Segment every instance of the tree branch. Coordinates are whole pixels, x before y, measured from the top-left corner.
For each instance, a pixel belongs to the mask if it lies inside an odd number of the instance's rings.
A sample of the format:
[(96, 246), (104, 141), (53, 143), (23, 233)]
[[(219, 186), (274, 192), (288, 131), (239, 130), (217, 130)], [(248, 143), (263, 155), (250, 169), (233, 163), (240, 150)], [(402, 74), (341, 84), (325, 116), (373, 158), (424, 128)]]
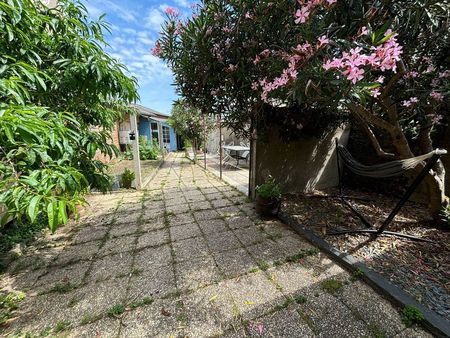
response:
[(358, 116), (365, 121), (369, 122), (378, 127), (385, 130), (390, 132), (394, 130), (395, 126), (392, 125), (386, 121), (372, 114), (361, 105), (353, 103), (354, 102), (347, 102), (346, 105), (353, 114)]
[(355, 116), (364, 132), (365, 132), (372, 144), (372, 145), (376, 152), (379, 157), (390, 159), (394, 159), (398, 157), (394, 153), (389, 153), (383, 150), (376, 136), (370, 127), (365, 120), (361, 118), (358, 114), (355, 114)]

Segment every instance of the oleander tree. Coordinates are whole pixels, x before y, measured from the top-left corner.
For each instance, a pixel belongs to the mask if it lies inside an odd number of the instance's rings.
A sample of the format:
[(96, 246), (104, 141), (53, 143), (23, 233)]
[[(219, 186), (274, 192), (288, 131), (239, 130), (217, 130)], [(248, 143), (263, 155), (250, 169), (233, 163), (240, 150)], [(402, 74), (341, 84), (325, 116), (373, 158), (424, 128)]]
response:
[[(427, 0), (374, 1), (328, 0), (289, 0), (271, 1), (244, 0), (205, 0), (195, 8), (192, 18), (185, 21), (180, 19), (175, 9), (170, 9), (160, 37), (152, 52), (166, 61), (173, 71), (178, 91), (189, 103), (210, 114), (223, 114), (226, 125), (239, 133), (249, 132), (246, 126), (250, 123), (260, 131), (277, 123), (284, 132), (296, 135), (310, 125), (324, 130), (329, 123), (351, 117), (359, 123), (379, 156), (387, 159), (406, 158), (430, 151), (433, 147), (433, 131), (447, 115), (450, 77), (450, 43), (449, 24), (450, 8), (445, 1)], [(443, 168), (440, 164), (426, 179), (431, 210), (436, 215), (445, 201)]]
[(98, 22), (89, 20), (87, 12), (81, 3), (64, 0), (60, 0), (55, 8), (48, 8), (39, 1), (25, 0), (0, 1), (0, 205), (7, 209), (1, 220), (2, 226), (10, 219), (33, 222), (47, 220), (52, 232), (60, 225), (67, 222), (69, 214), (76, 213), (76, 205), (84, 201), (83, 196), (89, 189), (108, 190), (111, 184), (106, 165), (94, 158), (97, 151), (112, 157), (117, 151), (116, 147), (109, 144), (110, 131), (116, 121), (128, 108), (128, 103), (137, 100), (136, 80), (127, 76), (125, 67), (107, 54), (104, 50), (104, 33), (110, 26), (100, 18)]
[(181, 136), (192, 144), (194, 155), (194, 162), (197, 162), (197, 151), (199, 147), (214, 127), (214, 123), (210, 116), (201, 112), (200, 110), (194, 107), (183, 100), (176, 100), (173, 105), (171, 115), (168, 122), (176, 131)]

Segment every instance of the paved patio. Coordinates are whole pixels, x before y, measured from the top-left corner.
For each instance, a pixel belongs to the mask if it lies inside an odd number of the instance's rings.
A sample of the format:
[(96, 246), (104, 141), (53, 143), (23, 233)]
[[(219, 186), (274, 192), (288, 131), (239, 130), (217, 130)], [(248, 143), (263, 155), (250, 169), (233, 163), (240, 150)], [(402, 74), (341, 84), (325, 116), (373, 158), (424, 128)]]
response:
[(363, 283), (357, 280), (280, 222), (259, 219), (242, 194), (199, 167), (193, 165), (180, 155), (170, 156), (145, 191), (91, 196), (89, 208), (84, 211), (80, 221), (37, 243), (36, 248), (15, 261), (2, 281), (2, 288), (26, 291), (26, 297), (17, 313), (17, 318), (0, 330), (0, 335), (25, 334), (78, 337), (356, 337), (430, 337), (419, 328), (405, 328), (396, 309)]

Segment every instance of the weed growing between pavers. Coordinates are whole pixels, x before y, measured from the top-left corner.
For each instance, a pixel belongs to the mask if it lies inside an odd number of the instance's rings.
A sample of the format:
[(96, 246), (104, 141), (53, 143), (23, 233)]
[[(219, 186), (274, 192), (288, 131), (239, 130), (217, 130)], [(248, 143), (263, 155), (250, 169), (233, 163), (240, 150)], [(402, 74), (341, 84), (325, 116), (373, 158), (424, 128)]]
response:
[(67, 293), (79, 287), (79, 286), (80, 285), (69, 282), (65, 283), (56, 283), (50, 291), (50, 292), (63, 293)]
[(403, 323), (408, 327), (409, 327), (416, 323), (420, 323), (424, 318), (423, 314), (421, 313), (419, 309), (414, 306), (409, 305), (405, 307), (404, 307), (401, 312), (401, 318)]
[(385, 332), (380, 328), (376, 325), (374, 324), (370, 324), (368, 328), (369, 331), (371, 335), (371, 337), (376, 338), (385, 338), (387, 337)]
[(67, 330), (71, 328), (71, 323), (70, 321), (60, 320), (62, 321), (58, 321), (53, 330), (54, 333), (60, 333)]
[(288, 297), (283, 303), (279, 304), (277, 304), (274, 308), (275, 311), (279, 311), (284, 309), (288, 307), (288, 306), (294, 302), (294, 299), (290, 297)]
[(294, 297), (294, 301), (298, 304), (302, 304), (306, 303), (307, 299), (302, 295), (298, 295)]
[(257, 262), (259, 268), (263, 271), (269, 270), (268, 269), (270, 266), (268, 262), (264, 260), (260, 260), (259, 262), (258, 260), (258, 264)]
[(14, 311), (18, 309), (20, 304), (25, 298), (25, 294), (21, 292), (6, 292), (8, 293), (0, 292), (0, 326), (8, 321), (8, 319), (12, 318)]
[(323, 290), (331, 294), (333, 294), (337, 292), (343, 285), (344, 284), (340, 281), (332, 278), (324, 280), (320, 283), (320, 284)]
[(154, 301), (154, 299), (150, 297), (145, 297), (140, 300), (135, 301), (130, 304), (130, 308), (133, 309), (135, 309), (143, 306), (152, 304)]
[(97, 314), (85, 313), (82, 318), (80, 324), (82, 325), (86, 325), (97, 321), (99, 320), (104, 316), (101, 314)]
[(125, 312), (125, 306), (122, 304), (116, 304), (107, 310), (107, 315), (111, 317), (116, 317), (120, 315)]
[(363, 278), (364, 276), (364, 271), (359, 268), (357, 268), (357, 269), (353, 271), (351, 278), (351, 281), (354, 282)]

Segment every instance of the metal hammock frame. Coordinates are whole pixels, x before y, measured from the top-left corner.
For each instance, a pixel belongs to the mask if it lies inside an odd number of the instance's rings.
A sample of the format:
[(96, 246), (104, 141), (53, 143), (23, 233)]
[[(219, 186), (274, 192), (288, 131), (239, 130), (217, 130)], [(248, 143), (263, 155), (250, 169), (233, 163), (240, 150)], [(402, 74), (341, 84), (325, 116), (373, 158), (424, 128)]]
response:
[[(378, 165), (370, 166), (365, 166), (354, 160), (346, 148), (339, 144), (336, 138), (336, 150), (339, 185), (339, 197), (363, 223), (368, 228), (338, 231), (327, 233), (329, 235), (358, 234), (370, 235), (376, 237), (383, 235), (390, 236), (394, 236), (411, 240), (419, 241), (432, 242), (431, 240), (425, 239), (415, 236), (387, 230), (389, 225), (420, 184), (442, 155), (446, 154), (447, 150), (439, 149), (424, 155), (409, 159), (393, 161)], [(353, 172), (361, 176), (376, 177), (391, 177), (403, 172), (416, 166), (425, 159), (428, 159), (424, 167), (407, 189), (399, 201), (378, 229), (374, 229), (373, 225), (350, 203), (347, 201), (342, 193), (342, 171), (340, 166), (341, 161)], [(381, 170), (381, 174), (377, 176), (371, 175), (370, 172), (374, 173)], [(352, 161), (353, 168), (350, 167), (348, 161)], [(343, 156), (346, 156), (345, 161)]]

